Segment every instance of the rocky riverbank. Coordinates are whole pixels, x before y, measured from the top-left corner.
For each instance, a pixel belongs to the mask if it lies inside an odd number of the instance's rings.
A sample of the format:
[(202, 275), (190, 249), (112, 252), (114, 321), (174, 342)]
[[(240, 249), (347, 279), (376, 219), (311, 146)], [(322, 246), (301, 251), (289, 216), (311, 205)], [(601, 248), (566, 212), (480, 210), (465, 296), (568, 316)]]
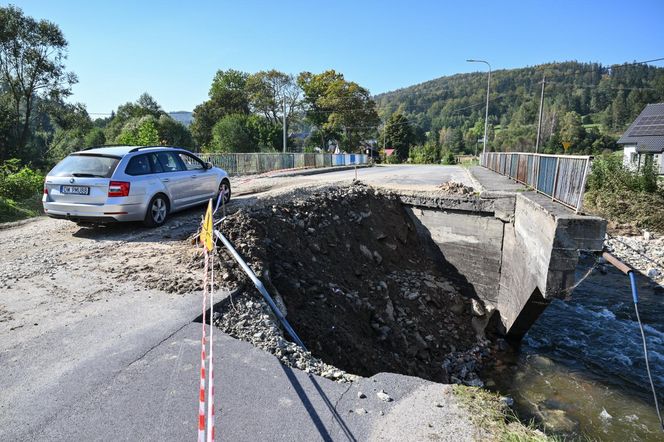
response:
[(664, 285), (664, 235), (660, 235), (647, 231), (642, 231), (640, 235), (607, 235), (605, 245), (608, 250), (629, 265), (638, 270), (657, 284)]

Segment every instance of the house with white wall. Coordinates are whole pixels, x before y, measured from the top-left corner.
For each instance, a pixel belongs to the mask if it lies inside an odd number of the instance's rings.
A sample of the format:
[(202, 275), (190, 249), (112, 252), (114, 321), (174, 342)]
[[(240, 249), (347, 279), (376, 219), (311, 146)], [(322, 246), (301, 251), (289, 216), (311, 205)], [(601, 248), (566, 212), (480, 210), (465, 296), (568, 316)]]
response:
[(660, 175), (664, 175), (664, 103), (648, 104), (641, 113), (629, 127), (617, 143), (623, 146), (623, 164), (627, 167), (637, 171), (645, 162), (648, 157), (652, 157)]

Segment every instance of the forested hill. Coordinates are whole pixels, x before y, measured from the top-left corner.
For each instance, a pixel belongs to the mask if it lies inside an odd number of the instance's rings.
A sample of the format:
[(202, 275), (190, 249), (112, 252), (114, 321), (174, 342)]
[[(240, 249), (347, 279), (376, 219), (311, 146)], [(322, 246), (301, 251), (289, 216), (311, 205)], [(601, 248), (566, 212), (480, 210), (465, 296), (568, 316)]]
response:
[[(611, 146), (612, 141), (640, 112), (646, 104), (664, 101), (664, 69), (642, 64), (625, 64), (608, 67), (595, 63), (563, 62), (516, 69), (492, 71), (489, 116), (491, 145), (500, 150), (523, 150), (533, 147), (536, 135), (542, 76), (546, 75), (545, 99), (543, 125), (544, 146), (550, 151), (559, 151), (561, 138), (572, 138), (574, 151), (588, 151)], [(403, 113), (416, 127), (422, 140), (426, 135), (426, 139), (452, 151), (473, 151), (478, 139), (482, 137), (486, 95), (487, 73), (484, 71), (443, 77), (416, 85), (375, 96), (383, 122), (394, 113)]]

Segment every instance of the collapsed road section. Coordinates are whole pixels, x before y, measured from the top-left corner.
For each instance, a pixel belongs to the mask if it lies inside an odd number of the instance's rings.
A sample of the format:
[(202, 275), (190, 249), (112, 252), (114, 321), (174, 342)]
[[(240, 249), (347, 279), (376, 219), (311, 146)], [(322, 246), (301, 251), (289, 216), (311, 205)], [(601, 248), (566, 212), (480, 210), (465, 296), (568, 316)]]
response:
[(473, 320), (473, 311), (481, 310), (481, 304), (464, 293), (451, 281), (460, 279), (455, 268), (437, 260), (430, 251), (436, 246), (429, 238), (420, 235), (397, 195), (357, 184), (349, 187), (331, 187), (293, 193), (262, 201), (226, 217), (221, 229), (260, 277), (312, 354), (307, 354), (285, 340), (269, 310), (247, 281), (244, 274), (222, 248), (223, 260), (228, 266), (222, 278), (229, 284), (244, 287), (226, 301), (215, 323), (232, 336), (252, 342), (276, 355), (287, 364), (337, 380), (351, 380), (353, 375), (370, 376), (380, 372), (396, 372), (440, 382), (463, 382), (473, 385), (481, 384), (476, 373), (489, 353), (489, 342)]

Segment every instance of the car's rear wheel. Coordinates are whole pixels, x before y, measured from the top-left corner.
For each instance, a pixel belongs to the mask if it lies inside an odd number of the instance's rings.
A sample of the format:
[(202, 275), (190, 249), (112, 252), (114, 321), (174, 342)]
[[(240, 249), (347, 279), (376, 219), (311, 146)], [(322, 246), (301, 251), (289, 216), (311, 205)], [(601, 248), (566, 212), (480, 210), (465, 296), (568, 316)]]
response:
[(163, 225), (165, 221), (168, 214), (169, 207), (167, 198), (163, 194), (158, 194), (153, 197), (150, 202), (147, 211), (143, 224), (149, 227), (155, 227)]
[(231, 188), (230, 183), (228, 179), (224, 178), (221, 182), (220, 186), (219, 187), (219, 194), (221, 194), (223, 198), (223, 203), (226, 204), (230, 201), (231, 197)]

